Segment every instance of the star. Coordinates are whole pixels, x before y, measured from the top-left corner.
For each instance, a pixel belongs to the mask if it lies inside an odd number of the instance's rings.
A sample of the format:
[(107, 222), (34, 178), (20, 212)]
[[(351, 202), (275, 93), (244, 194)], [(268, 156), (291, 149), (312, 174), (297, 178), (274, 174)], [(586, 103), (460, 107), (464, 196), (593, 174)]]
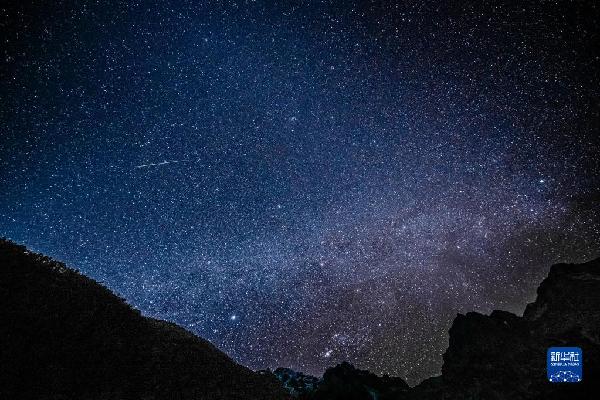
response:
[(2, 140), (0, 147), (0, 234), (63, 261), (110, 288), (146, 315), (179, 323), (253, 369), (301, 366), (306, 373), (320, 375), (334, 361), (348, 360), (375, 373), (402, 376), (412, 385), (440, 372), (451, 322), (457, 312), (505, 309), (520, 315), (551, 263), (581, 262), (600, 256), (600, 211), (597, 206), (600, 183), (600, 137), (597, 132), (600, 60), (596, 56), (598, 23), (593, 2), (549, 4), (534, 1), (515, 8), (470, 1), (447, 5), (341, 1), (235, 5), (231, 2), (163, 2), (151, 8), (124, 7), (111, 0), (93, 5), (72, 2), (64, 10), (48, 2), (2, 10), (3, 25)]

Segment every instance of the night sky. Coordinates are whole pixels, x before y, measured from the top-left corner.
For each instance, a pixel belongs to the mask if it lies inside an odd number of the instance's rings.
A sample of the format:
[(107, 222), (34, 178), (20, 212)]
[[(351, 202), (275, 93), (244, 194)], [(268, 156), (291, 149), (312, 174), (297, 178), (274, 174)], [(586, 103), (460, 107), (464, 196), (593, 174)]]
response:
[(1, 45), (0, 96), (0, 234), (63, 261), (106, 285), (147, 315), (173, 321), (207, 339), (241, 363), (255, 369), (284, 366), (318, 375), (343, 359), (374, 372), (402, 376), (412, 384), (439, 373), (451, 323), (457, 312), (503, 309), (520, 314), (553, 262), (580, 262), (600, 255), (600, 94), (599, 9), (593, 2), (418, 2), (284, 1), (174, 2), (50, 2), (32, 7), (23, 1), (0, 9)]

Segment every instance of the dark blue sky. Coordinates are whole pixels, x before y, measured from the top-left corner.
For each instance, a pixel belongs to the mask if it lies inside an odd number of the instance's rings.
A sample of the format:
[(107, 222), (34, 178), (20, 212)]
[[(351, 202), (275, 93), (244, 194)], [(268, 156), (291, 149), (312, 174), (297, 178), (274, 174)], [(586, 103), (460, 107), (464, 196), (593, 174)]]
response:
[(457, 312), (501, 308), (520, 313), (553, 261), (581, 261), (600, 255), (598, 129), (598, 9), (594, 3), (500, 2), (496, 5), (335, 1), (274, 3), (257, 1), (195, 3), (197, 2), (55, 2), (40, 7), (21, 4), (1, 10), (0, 19), (5, 34), (1, 46), (0, 234), (52, 256), (104, 283), (146, 314), (174, 321), (210, 340), (240, 362), (253, 368), (287, 366), (316, 374), (344, 359), (371, 371), (403, 376), (414, 383), (439, 371), (449, 325)]

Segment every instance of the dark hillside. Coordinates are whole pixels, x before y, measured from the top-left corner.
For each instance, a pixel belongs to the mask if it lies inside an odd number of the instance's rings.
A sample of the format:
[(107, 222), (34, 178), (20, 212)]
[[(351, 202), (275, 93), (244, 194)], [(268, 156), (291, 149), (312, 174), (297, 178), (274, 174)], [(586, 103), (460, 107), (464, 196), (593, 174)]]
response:
[[(287, 369), (258, 373), (237, 364), (208, 342), (173, 324), (144, 317), (104, 287), (64, 265), (0, 238), (0, 336), (3, 340), (0, 352), (0, 398), (30, 399), (284, 399), (290, 396), (305, 400), (445, 399), (597, 399), (600, 391), (600, 259), (578, 265), (562, 264), (553, 266), (548, 276), (539, 286), (537, 299), (527, 307), (522, 317), (503, 311), (494, 311), (489, 316), (473, 312), (456, 316), (449, 333), (449, 346), (445, 353), (441, 376), (428, 379), (412, 389), (401, 378), (381, 377), (343, 363), (327, 370), (322, 378), (310, 377)], [(549, 383), (546, 378), (546, 350), (553, 346), (577, 346), (583, 348), (583, 380), (579, 383), (567, 384)]]
[(58, 262), (5, 240), (0, 240), (0, 335), (2, 342), (0, 361), (0, 398), (63, 399), (281, 399), (286, 397), (280, 386), (271, 376), (257, 373), (237, 364), (208, 342), (173, 324), (144, 317), (103, 286)]

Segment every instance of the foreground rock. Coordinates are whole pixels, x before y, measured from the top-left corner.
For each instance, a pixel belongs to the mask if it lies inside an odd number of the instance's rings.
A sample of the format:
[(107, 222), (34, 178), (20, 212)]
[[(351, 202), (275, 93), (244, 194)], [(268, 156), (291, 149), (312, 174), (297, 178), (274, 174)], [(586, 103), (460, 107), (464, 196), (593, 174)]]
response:
[(395, 399), (409, 391), (409, 386), (403, 379), (385, 376), (381, 377), (366, 371), (357, 369), (346, 361), (327, 370), (321, 379), (285, 368), (279, 368), (273, 372), (277, 378), (284, 383), (284, 387), (297, 399), (326, 400), (351, 400), (374, 399), (382, 400)]
[(396, 398), (406, 392), (410, 388), (403, 379), (399, 378), (385, 376), (381, 377), (366, 371), (357, 369), (348, 363), (341, 363), (335, 367), (327, 369), (323, 376), (321, 383), (314, 394), (314, 399), (323, 400), (329, 399), (334, 400), (342, 400), (346, 399), (350, 400), (373, 399), (383, 400)]
[[(575, 265), (560, 264), (552, 267), (548, 276), (540, 285), (536, 301), (528, 305), (523, 317), (502, 311), (494, 311), (489, 316), (473, 313), (457, 316), (450, 330), (449, 346), (445, 354), (441, 377), (432, 381), (424, 382), (413, 390), (413, 398), (424, 398), (537, 399), (596, 399), (600, 397), (600, 259), (585, 264)], [(546, 373), (546, 350), (554, 346), (577, 346), (583, 349), (583, 382), (574, 384), (559, 384), (547, 382)]]
[(0, 357), (0, 399), (250, 399), (284, 399), (288, 395), (272, 375), (259, 374), (237, 364), (208, 342), (173, 324), (143, 317), (103, 286), (49, 258), (28, 252), (24, 247), (0, 239), (0, 335), (2, 342)]
[[(400, 378), (380, 378), (366, 372), (357, 370), (345, 363), (328, 370), (322, 379), (313, 385), (314, 391), (304, 391), (298, 398), (315, 400), (328, 399), (382, 400), (387, 399), (479, 399), (483, 400), (518, 399), (600, 399), (600, 259), (588, 263), (576, 265), (560, 264), (552, 267), (548, 276), (540, 285), (536, 301), (528, 305), (522, 317), (503, 311), (493, 311), (489, 316), (473, 312), (456, 316), (449, 333), (449, 347), (445, 353), (441, 376), (430, 378), (410, 390)], [(552, 346), (581, 347), (583, 351), (583, 382), (568, 384), (549, 383), (546, 377), (546, 351)]]
[[(46, 257), (29, 252), (23, 247), (0, 239), (0, 334), (3, 343), (0, 352), (0, 399), (232, 399), (273, 400), (293, 397), (304, 400), (477, 399), (600, 399), (600, 259), (580, 265), (556, 264), (539, 287), (536, 301), (526, 307), (523, 318), (504, 311), (494, 311), (489, 316), (473, 312), (456, 316), (449, 333), (449, 347), (445, 353), (441, 376), (428, 379), (412, 389), (400, 378), (380, 377), (344, 363), (327, 370), (321, 379), (283, 369), (270, 372), (257, 373), (237, 364), (208, 342), (173, 324), (144, 317), (98, 283)], [(583, 349), (583, 382), (571, 384), (549, 383), (546, 378), (546, 350), (554, 346), (577, 346)]]

